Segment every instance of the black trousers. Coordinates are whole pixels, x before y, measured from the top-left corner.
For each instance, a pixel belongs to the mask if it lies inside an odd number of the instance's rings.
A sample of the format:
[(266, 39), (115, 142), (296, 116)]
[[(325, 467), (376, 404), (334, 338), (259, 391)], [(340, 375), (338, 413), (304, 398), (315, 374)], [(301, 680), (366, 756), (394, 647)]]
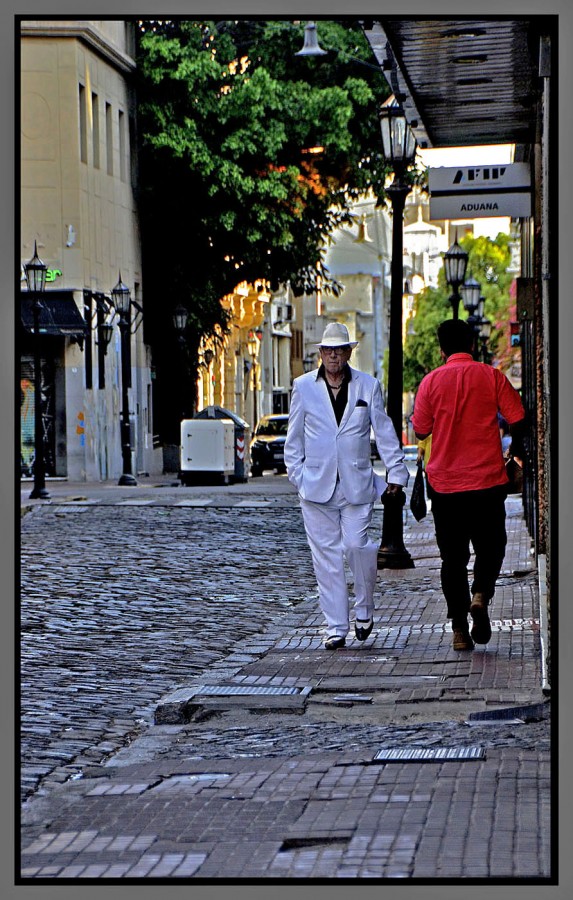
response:
[[(496, 582), (502, 567), (507, 540), (505, 524), (505, 501), (507, 494), (506, 485), (482, 490), (451, 493), (437, 493), (428, 483), (428, 496), (431, 501), (437, 541), (442, 562), (441, 569), (441, 585), (447, 605), (448, 618), (465, 620), (470, 607), (471, 595), (482, 592), (489, 601), (494, 595)], [(471, 553), (470, 543), (475, 555), (471, 592), (468, 580), (468, 565)]]

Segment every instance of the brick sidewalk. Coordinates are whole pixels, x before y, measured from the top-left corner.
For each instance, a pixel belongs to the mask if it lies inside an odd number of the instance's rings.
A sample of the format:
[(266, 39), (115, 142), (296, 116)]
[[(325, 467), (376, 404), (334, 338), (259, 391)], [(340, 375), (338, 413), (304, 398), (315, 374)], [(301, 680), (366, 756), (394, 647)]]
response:
[[(551, 880), (549, 741), (518, 739), (531, 728), (547, 739), (548, 705), (541, 691), (538, 584), (518, 500), (508, 501), (508, 549), (492, 613), (493, 636), (490, 644), (471, 653), (454, 653), (439, 587), (439, 564), (429, 517), (418, 525), (406, 514), (405, 539), (417, 568), (403, 572), (381, 571), (375, 631), (363, 645), (351, 639), (344, 650), (330, 654), (322, 648), (321, 618), (311, 597), (294, 609), (287, 634), (269, 630), (242, 643), (224, 661), (161, 701), (156, 710), (156, 725), (107, 764), (86, 769), (82, 777), (34, 796), (22, 809), (22, 883), (69, 879), (104, 881), (191, 879), (193, 883), (221, 879), (254, 880), (459, 879)], [(227, 751), (239, 733), (246, 750)], [(508, 746), (496, 744), (503, 730)], [(537, 725), (526, 725), (528, 709)]]
[(24, 850), (23, 878), (159, 879), (164, 878), (232, 879), (479, 878), (547, 878), (549, 874), (549, 770), (546, 754), (531, 751), (497, 750), (478, 760), (376, 763), (371, 757), (334, 754), (281, 759), (168, 761), (131, 767), (69, 786), (57, 803), (57, 814), (47, 829), (37, 829)]

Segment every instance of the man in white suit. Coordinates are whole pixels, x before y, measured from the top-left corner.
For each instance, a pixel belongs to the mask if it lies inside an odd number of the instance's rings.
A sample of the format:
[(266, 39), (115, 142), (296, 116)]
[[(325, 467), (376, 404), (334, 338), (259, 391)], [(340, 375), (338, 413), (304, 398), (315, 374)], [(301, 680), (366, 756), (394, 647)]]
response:
[[(350, 340), (348, 329), (341, 323), (332, 323), (326, 326), (319, 348), (322, 362), (319, 369), (294, 379), (284, 457), (289, 479), (298, 489), (304, 523), (318, 585), (320, 606), (326, 621), (325, 647), (332, 650), (344, 647), (349, 629), (349, 600), (344, 567), (345, 556), (354, 577), (355, 636), (363, 642), (372, 632), (378, 546), (367, 536), (375, 499), (383, 493), (398, 494), (408, 483), (408, 468), (391, 420), (384, 409), (380, 385), (376, 378), (349, 366), (348, 361), (357, 342)], [(387, 471), (386, 482), (373, 471), (370, 448), (371, 427), (374, 434), (378, 451)]]

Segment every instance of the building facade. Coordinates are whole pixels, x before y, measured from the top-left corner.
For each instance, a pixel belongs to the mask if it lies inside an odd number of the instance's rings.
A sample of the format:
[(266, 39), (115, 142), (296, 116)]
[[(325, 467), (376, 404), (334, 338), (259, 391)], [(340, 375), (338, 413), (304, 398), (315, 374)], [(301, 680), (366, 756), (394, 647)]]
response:
[[(36, 249), (49, 270), (40, 323), (44, 448), (48, 476), (90, 481), (117, 478), (123, 471), (121, 428), (122, 400), (122, 354), (126, 354), (131, 466), (133, 473), (160, 473), (162, 466), (161, 450), (154, 446), (150, 355), (143, 341), (141, 324), (144, 311), (141, 258), (135, 190), (137, 179), (135, 104), (131, 79), (135, 68), (133, 24), (121, 21), (30, 20), (21, 22), (20, 61), (21, 84), (20, 203), (22, 282), (20, 343), (21, 373), (21, 465), (24, 478), (33, 472), (34, 439), (32, 410), (35, 390), (32, 355), (35, 336), (23, 268)], [(122, 342), (118, 319), (111, 304), (111, 290), (120, 280), (129, 288), (132, 301), (126, 338)], [(105, 341), (108, 324), (112, 326), (109, 344)]]

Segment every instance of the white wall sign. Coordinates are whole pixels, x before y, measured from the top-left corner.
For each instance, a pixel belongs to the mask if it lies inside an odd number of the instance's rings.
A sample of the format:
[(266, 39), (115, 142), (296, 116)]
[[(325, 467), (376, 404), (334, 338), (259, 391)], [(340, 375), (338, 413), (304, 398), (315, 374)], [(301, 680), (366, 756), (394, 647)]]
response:
[(429, 168), (430, 220), (505, 216), (518, 217), (527, 217), (531, 215), (531, 178), (530, 167), (526, 162), (509, 164), (456, 167)]

